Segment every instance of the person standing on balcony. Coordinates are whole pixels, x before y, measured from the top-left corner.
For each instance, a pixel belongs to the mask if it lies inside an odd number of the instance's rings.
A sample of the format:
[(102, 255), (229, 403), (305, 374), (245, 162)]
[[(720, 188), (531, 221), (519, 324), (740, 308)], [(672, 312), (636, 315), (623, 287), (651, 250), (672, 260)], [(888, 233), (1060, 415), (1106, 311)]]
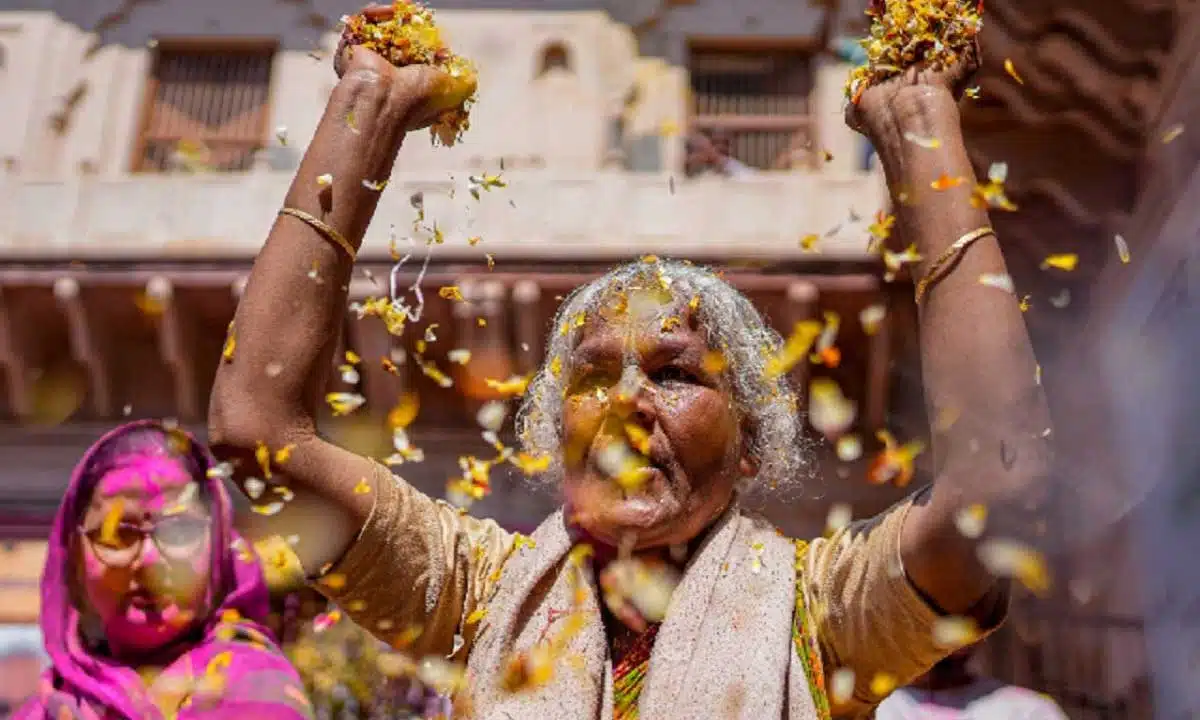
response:
[(695, 131), (688, 137), (686, 145), (687, 153), (686, 161), (687, 175), (693, 176), (711, 173), (735, 179), (743, 179), (756, 176), (757, 171), (731, 156), (731, 138), (727, 132), (720, 130), (709, 132)]
[[(462, 682), (444, 676), (462, 711), (484, 718), (817, 718), (868, 715), (892, 686), (910, 682), (950, 652), (933, 637), (939, 621), (956, 617), (986, 634), (1006, 617), (1008, 569), (984, 564), (978, 539), (957, 530), (962, 513), (981, 503), (989, 509), (989, 533), (1016, 540), (1042, 501), (1049, 459), (1047, 407), (1035, 377), (1035, 360), (1016, 297), (979, 283), (980, 275), (1007, 272), (986, 212), (967, 201), (974, 175), (963, 144), (956, 101), (978, 58), (969, 52), (945, 73), (912, 71), (867, 90), (848, 112), (849, 123), (875, 140), (893, 193), (908, 192), (911, 201), (897, 204), (897, 226), (924, 256), (916, 265), (923, 367), (930, 417), (957, 416), (932, 437), (935, 483), (886, 512), (810, 542), (788, 540), (741, 508), (741, 490), (795, 486), (811, 463), (794, 394), (777, 365), (782, 343), (747, 298), (710, 270), (651, 258), (620, 267), (574, 291), (563, 303), (548, 340), (544, 365), (528, 386), (518, 426), (525, 451), (547, 464), (541, 478), (559, 491), (563, 505), (527, 539), (424, 495), (380, 464), (330, 443), (316, 429), (318, 407), (344, 315), (354, 260), (381, 196), (363, 184), (388, 179), (406, 133), (437, 117), (441, 75), (426, 66), (398, 68), (361, 46), (334, 59), (340, 79), (246, 286), (231, 329), (236, 346), (218, 369), (208, 419), (215, 453), (236, 467), (242, 483), (260, 473), (262, 450), (287, 448), (287, 459), (268, 468), (290, 499), (283, 511), (251, 516), (243, 531), (259, 538), (295, 536), (294, 559), (316, 586), (367, 629), (437, 668), (448, 659), (466, 669)], [(876, 469), (884, 480), (906, 470), (885, 454)], [(963, 177), (962, 193), (935, 190), (941, 176)], [(904, 141), (913, 133), (941, 138), (933, 150)]]
[(875, 720), (1067, 720), (1067, 716), (1051, 698), (1024, 688), (975, 674), (968, 665), (978, 646), (972, 645), (957, 651), (939, 662), (925, 674), (906, 687), (895, 690), (878, 708)]

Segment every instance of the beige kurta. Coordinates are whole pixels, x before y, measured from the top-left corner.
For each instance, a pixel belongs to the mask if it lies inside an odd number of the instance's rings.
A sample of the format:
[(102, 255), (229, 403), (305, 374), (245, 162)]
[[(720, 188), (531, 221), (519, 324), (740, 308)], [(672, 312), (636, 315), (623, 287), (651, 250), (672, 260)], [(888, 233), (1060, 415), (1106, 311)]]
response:
[[(334, 590), (326, 582), (319, 587), (359, 624), (386, 641), (411, 640), (417, 627), (421, 634), (408, 647), (414, 654), (448, 656), (467, 662), (470, 669), (493, 668), (499, 660), (473, 657), (478, 644), (481, 656), (512, 645), (516, 637), (476, 643), (481, 633), (523, 634), (524, 625), (515, 625), (511, 617), (530, 614), (521, 592), (548, 595), (561, 581), (562, 563), (538, 553), (563, 552), (561, 521), (550, 531), (540, 527), (541, 545), (502, 529), (494, 522), (465, 515), (446, 503), (429, 498), (381, 467), (375, 482), (376, 506), (358, 538), (332, 572), (341, 577)], [(901, 685), (922, 673), (948, 652), (934, 641), (933, 630), (939, 615), (915, 592), (900, 566), (899, 534), (910, 504), (905, 501), (875, 519), (856, 523), (809, 544), (799, 563), (777, 582), (775, 594), (790, 581), (801, 591), (785, 598), (792, 604), (775, 622), (778, 636), (791, 639), (793, 608), (807, 606), (826, 687), (836, 670), (853, 669), (856, 684), (851, 702), (836, 709), (839, 716), (865, 716), (882, 698), (871, 693), (871, 680), (884, 673)], [(748, 555), (746, 538), (758, 537), (757, 552), (778, 542), (773, 533), (762, 535), (762, 524), (739, 517), (737, 529), (726, 534), (739, 545), (715, 560), (722, 569), (701, 592), (737, 598), (724, 578), (730, 566)], [(728, 624), (736, 627), (742, 614), (716, 602), (696, 605), (703, 612), (730, 615)], [(593, 668), (611, 694), (611, 665)], [(1001, 621), (1007, 602), (997, 602), (991, 629)], [(534, 567), (552, 568), (544, 579), (529, 574)], [(649, 695), (671, 694), (650, 681)], [(651, 664), (652, 679), (659, 645), (664, 644), (661, 632)], [(781, 717), (810, 716), (794, 709)], [(700, 573), (689, 566), (684, 577)], [(703, 668), (683, 674), (703, 675)], [(507, 613), (507, 626), (498, 618)], [(501, 629), (491, 629), (495, 618)], [(793, 678), (780, 681), (791, 686)]]

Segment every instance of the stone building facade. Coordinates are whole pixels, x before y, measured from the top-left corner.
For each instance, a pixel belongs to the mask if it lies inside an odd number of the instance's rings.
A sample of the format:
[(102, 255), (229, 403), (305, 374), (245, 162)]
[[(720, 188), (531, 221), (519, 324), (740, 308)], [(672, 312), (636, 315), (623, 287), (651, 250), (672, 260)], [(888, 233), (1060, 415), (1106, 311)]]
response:
[[(417, 390), (424, 406), (412, 433), (428, 460), (404, 468), (406, 478), (435, 493), (472, 442), (481, 377), (528, 371), (537, 362), (547, 321), (565, 291), (612, 263), (650, 252), (721, 264), (781, 329), (832, 310), (848, 320), (836, 379), (859, 405), (863, 435), (885, 426), (915, 435), (923, 425), (910, 286), (883, 283), (879, 263), (865, 253), (866, 227), (885, 201), (879, 174), (862, 168), (862, 144), (842, 123), (841, 87), (849, 67), (823, 50), (831, 36), (861, 30), (862, 1), (718, 0), (447, 0), (434, 4), (455, 48), (480, 63), (481, 93), (465, 143), (449, 150), (410, 138), (368, 238), (353, 295), (374, 294), (389, 275), (392, 230), (404, 249), (417, 197), (446, 239), (431, 259), (424, 286), (460, 285), (470, 304), (430, 303), (427, 321), (439, 324), (440, 350), (471, 349), (474, 365), (454, 376), (459, 393), (439, 389), (409, 363), (403, 377), (364, 371), (360, 386), (375, 426), (400, 391)], [(199, 430), (216, 359), (242, 284), (334, 82), (328, 63), (338, 17), (357, 8), (345, 0), (57, 0), (0, 2), (0, 534), (40, 538), (74, 459), (102, 429), (127, 416), (169, 416)], [(1152, 512), (1131, 514), (1126, 486), (1151, 459), (1117, 453), (1120, 423), (1151, 424), (1151, 418), (1118, 413), (1116, 371), (1093, 361), (1104, 348), (1138, 342), (1105, 332), (1133, 321), (1155, 294), (1155, 279), (1132, 284), (1131, 268), (1185, 243), (1195, 140), (1186, 130), (1167, 144), (1162, 139), (1193, 117), (1195, 16), (1187, 0), (988, 0), (980, 100), (963, 109), (973, 159), (981, 172), (994, 162), (1010, 163), (1009, 194), (1022, 210), (995, 218), (1017, 286), (1034, 301), (1029, 316), (1060, 433), (1059, 503), (1050, 519), (1058, 594), (1046, 603), (1021, 603), (1014, 622), (993, 644), (992, 668), (1001, 675), (1055, 694), (1073, 717), (1146, 718), (1149, 669), (1160, 675), (1159, 703), (1174, 690), (1164, 648), (1195, 606), (1171, 604), (1139, 567), (1166, 546)], [(776, 519), (796, 533), (819, 533), (831, 504), (845, 501), (860, 515), (880, 510), (898, 495), (861, 483), (862, 468), (826, 454), (801, 496), (776, 506)], [(761, 170), (751, 177), (685, 176), (685, 137), (691, 128), (727, 130), (736, 156)], [(499, 481), (495, 497), (479, 509), (517, 526), (535, 523), (552, 500)], [(396, 344), (380, 328), (348, 319), (342, 345), (366, 357), (410, 358), (411, 344)], [(3, 622), (33, 618), (30, 589), (39, 560), (36, 546), (14, 545), (3, 562), (24, 568), (3, 585), (29, 608)], [(509, 185), (474, 202), (463, 189), (469, 174), (501, 170)], [(890, 321), (874, 336), (852, 330), (859, 311), (887, 304)], [(1051, 252), (1079, 253), (1077, 272), (1051, 277), (1039, 264)], [(1147, 654), (1142, 632), (1147, 606), (1162, 609)], [(365, 448), (378, 440), (354, 427), (330, 427)], [(1112, 237), (1120, 232), (1132, 248), (1133, 264), (1117, 259)], [(804, 252), (798, 240), (811, 232), (823, 235), (819, 253)], [(411, 284), (419, 265), (408, 264), (397, 279)], [(1011, 59), (1023, 82), (1004, 72), (1002, 58)]]

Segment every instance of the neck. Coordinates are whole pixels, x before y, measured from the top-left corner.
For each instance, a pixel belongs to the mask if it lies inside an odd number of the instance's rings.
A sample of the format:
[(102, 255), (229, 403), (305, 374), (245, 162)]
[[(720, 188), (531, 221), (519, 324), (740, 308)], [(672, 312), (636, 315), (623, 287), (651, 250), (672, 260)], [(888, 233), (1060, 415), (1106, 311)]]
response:
[(958, 665), (941, 668), (936, 666), (923, 677), (912, 683), (913, 687), (929, 691), (941, 691), (957, 689), (972, 684), (976, 679), (967, 667)]
[(100, 634), (84, 633), (84, 640), (93, 651), (111, 658), (119, 663), (133, 667), (154, 667), (161, 668), (169, 665), (198, 640), (199, 629), (195, 628), (181, 636), (157, 647), (147, 648), (124, 644)]

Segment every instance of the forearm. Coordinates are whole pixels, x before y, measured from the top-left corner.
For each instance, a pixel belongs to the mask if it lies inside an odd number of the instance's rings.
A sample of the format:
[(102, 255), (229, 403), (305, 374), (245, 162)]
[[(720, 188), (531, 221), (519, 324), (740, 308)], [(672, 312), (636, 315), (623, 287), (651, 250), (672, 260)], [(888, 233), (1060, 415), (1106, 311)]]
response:
[[(902, 551), (907, 571), (917, 586), (949, 612), (966, 612), (993, 583), (977, 559), (975, 542), (959, 533), (955, 519), (967, 506), (978, 503), (988, 506), (990, 533), (1019, 538), (1030, 525), (1030, 510), (1039, 507), (1049, 463), (1049, 413), (1037, 378), (1036, 361), (1016, 296), (980, 282), (981, 276), (1008, 274), (997, 238), (989, 234), (972, 243), (930, 283), (918, 309), (922, 372), (929, 419), (933, 425), (932, 444), (935, 485), (927, 500), (913, 509), (903, 533)], [(923, 259), (915, 268), (916, 279), (926, 277), (932, 265), (962, 235), (990, 224), (986, 211), (972, 206), (970, 199), (976, 180), (964, 146), (957, 110), (947, 92), (923, 88), (918, 101), (898, 102), (875, 137), (894, 200), (898, 231), (916, 246)], [(943, 175), (964, 180), (953, 188), (938, 190), (931, 185)], [(939, 139), (940, 146), (932, 149), (906, 139), (905, 135)]]
[[(273, 481), (290, 487), (294, 496), (283, 511), (269, 515), (243, 516), (241, 530), (253, 539), (267, 535), (301, 536), (295, 550), (309, 573), (340, 556), (371, 510), (373, 495), (354, 490), (360, 480), (373, 477), (372, 462), (324, 441), (316, 435), (315, 416), (346, 310), (347, 291), (354, 261), (346, 252), (303, 221), (290, 216), (279, 216), (258, 256), (237, 311), (232, 332), (236, 341), (232, 356), (220, 363), (210, 404), (209, 429), (214, 454), (236, 466), (238, 480), (261, 475), (255, 450), (261, 442), (273, 453), (288, 445), (289, 459), (273, 470)], [(363, 181), (380, 182), (389, 176), (403, 137), (408, 104), (386, 79), (362, 69), (350, 72), (337, 86), (283, 204), (319, 218), (340, 233), (357, 250), (379, 200), (379, 192), (364, 186)], [(317, 183), (321, 175), (332, 176), (329, 184)], [(322, 533), (304, 532), (319, 524)]]
[[(345, 314), (348, 285), (354, 262), (342, 249), (300, 219), (279, 215), (252, 271), (234, 320), (235, 351), (219, 368), (212, 398), (211, 423), (225, 440), (236, 443), (260, 441), (281, 444), (313, 431), (315, 413)], [(360, 245), (381, 193), (364, 186), (363, 181), (380, 182), (389, 176), (403, 136), (405, 105), (390, 89), (385, 80), (364, 71), (348, 74), (336, 87), (284, 201), (284, 206), (310, 213), (341, 233), (355, 249)], [(322, 175), (333, 178), (327, 186), (317, 182)]]
[[(1007, 275), (1007, 269), (996, 235), (987, 235), (971, 243), (929, 286), (919, 308), (922, 371), (929, 418), (939, 431), (933, 439), (936, 471), (964, 464), (970, 467), (1012, 465), (1011, 456), (1020, 445), (1042, 445), (1042, 435), (1049, 427), (1049, 415), (1037, 378), (1037, 365), (1017, 297), (980, 281), (984, 275)], [(915, 278), (926, 277), (934, 261), (945, 253), (960, 236), (990, 224), (986, 210), (972, 206), (970, 197), (976, 181), (962, 138), (958, 113), (949, 94), (930, 93), (928, 101), (899, 103), (889, 119), (890, 130), (876, 141), (893, 196), (898, 229), (906, 241), (915, 242), (923, 260), (914, 267)], [(929, 149), (905, 139), (905, 135), (938, 138), (941, 147)], [(955, 187), (937, 191), (931, 184), (943, 175), (964, 180)], [(1005, 443), (1007, 450), (1002, 454), (999, 443)]]

